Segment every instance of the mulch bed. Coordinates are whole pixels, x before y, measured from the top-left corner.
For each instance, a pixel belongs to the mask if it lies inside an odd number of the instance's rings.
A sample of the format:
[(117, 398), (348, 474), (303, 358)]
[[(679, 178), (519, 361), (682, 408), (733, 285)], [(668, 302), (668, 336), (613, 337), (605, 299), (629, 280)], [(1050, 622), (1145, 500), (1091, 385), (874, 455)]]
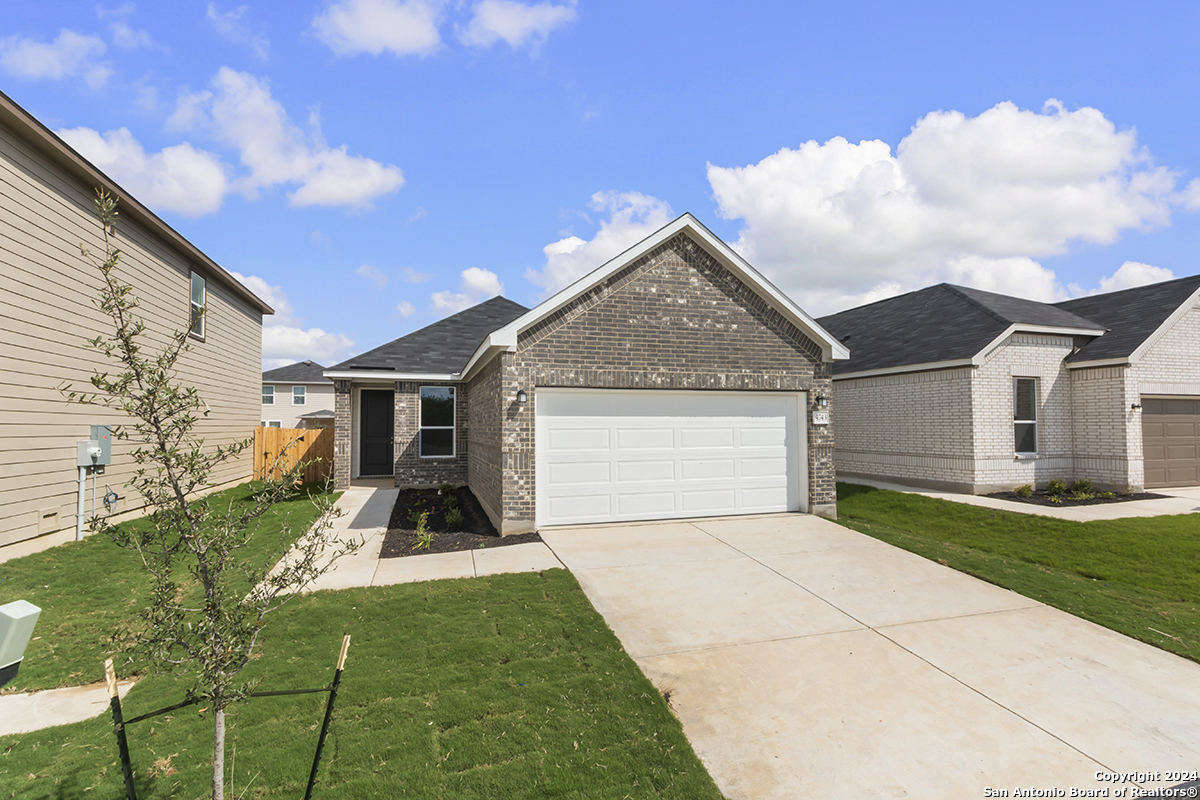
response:
[[(444, 553), (504, 546), (542, 541), (540, 534), (532, 533), (501, 537), (469, 488), (464, 486), (453, 490), (464, 518), (461, 530), (453, 532), (447, 531), (443, 501), (437, 489), (401, 489), (391, 514), (380, 557), (391, 558), (432, 553)], [(413, 549), (417, 543), (416, 524), (410, 520), (410, 513), (415, 509), (430, 512), (427, 529), (434, 534), (429, 548)]]
[(1028, 498), (1022, 497), (1011, 491), (988, 493), (985, 497), (1050, 507), (1065, 508), (1080, 506), (1117, 503), (1139, 500), (1161, 499), (1168, 496), (1151, 493), (1135, 493), (1125, 494), (1119, 493), (1110, 498), (1096, 496), (1086, 500), (1072, 500), (1069, 494), (1060, 495), (1061, 502), (1053, 502), (1048, 494), (1043, 491), (1036, 491)]

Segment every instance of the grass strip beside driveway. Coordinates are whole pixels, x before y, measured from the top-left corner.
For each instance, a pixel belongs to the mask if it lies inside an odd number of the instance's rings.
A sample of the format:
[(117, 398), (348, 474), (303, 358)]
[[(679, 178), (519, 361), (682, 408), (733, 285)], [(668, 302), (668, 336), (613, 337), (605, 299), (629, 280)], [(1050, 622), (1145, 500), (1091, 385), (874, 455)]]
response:
[[(0, 563), (0, 605), (22, 598), (43, 609), (18, 674), (0, 693), (22, 692), (88, 684), (104, 680), (102, 661), (113, 654), (112, 634), (121, 625), (133, 619), (151, 597), (152, 579), (135, 551), (120, 548), (105, 536), (90, 536), (79, 542), (71, 542), (42, 552)], [(261, 565), (271, 552), (281, 553), (311, 526), (318, 513), (310, 498), (324, 493), (322, 484), (309, 484), (253, 522), (251, 543), (240, 552), (244, 564)], [(252, 494), (261, 485), (251, 482), (209, 495), (208, 502), (213, 508), (252, 503)], [(181, 574), (180, 587), (198, 592), (196, 579)], [(136, 527), (148, 524), (145, 518), (123, 522), (121, 527)]]
[(1200, 515), (1195, 514), (1082, 522), (989, 509), (922, 496), (853, 484), (838, 483), (838, 521), (845, 526), (1171, 652), (1200, 662)]
[[(568, 571), (552, 571), (314, 593), (281, 610), (263, 632), (264, 655), (246, 670), (266, 690), (323, 686), (330, 680), (342, 635), (353, 637), (317, 791), (323, 797), (506, 798), (568, 798), (623, 797), (717, 798), (721, 797), (661, 696), (636, 667)], [(294, 797), (303, 791), (321, 717), (324, 695), (252, 699), (230, 710), (228, 738), (233, 775), (226, 785), (241, 797)], [(121, 778), (110, 722), (104, 718), (20, 736), (0, 737), (0, 797), (120, 796)], [(194, 707), (131, 727), (130, 740), (142, 798), (204, 796), (211, 774), (211, 722)], [(180, 690), (165, 678), (153, 677), (132, 688), (124, 705), (129, 717), (178, 701)]]

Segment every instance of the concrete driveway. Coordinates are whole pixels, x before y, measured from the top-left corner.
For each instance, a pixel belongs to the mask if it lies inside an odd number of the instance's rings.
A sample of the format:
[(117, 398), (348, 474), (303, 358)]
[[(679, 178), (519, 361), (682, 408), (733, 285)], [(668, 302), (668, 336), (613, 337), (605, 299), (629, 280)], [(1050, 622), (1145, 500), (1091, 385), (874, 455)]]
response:
[[(1064, 792), (1026, 796), (1133, 796), (1138, 788), (1174, 786), (1188, 780), (1167, 773), (1200, 769), (1200, 666), (816, 517), (789, 515), (541, 531), (544, 540), (571, 571), (647, 676), (668, 696), (692, 744), (723, 792), (730, 798), (975, 798), (1017, 795), (1014, 788)], [(1114, 781), (1097, 780), (1097, 773), (1153, 773)], [(1107, 795), (1070, 795), (1071, 789), (1110, 788)]]

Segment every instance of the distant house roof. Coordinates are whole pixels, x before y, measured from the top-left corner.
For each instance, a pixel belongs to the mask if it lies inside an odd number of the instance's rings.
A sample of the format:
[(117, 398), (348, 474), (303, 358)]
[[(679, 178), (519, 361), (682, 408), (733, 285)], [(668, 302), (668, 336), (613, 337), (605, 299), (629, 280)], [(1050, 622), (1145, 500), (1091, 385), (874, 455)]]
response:
[(298, 419), (331, 419), (335, 418), (335, 413), (333, 410), (325, 409), (311, 412), (299, 416)]
[(1075, 299), (1054, 304), (1059, 308), (1087, 317), (1108, 328), (1109, 333), (1090, 341), (1068, 359), (1072, 363), (1130, 358), (1185, 301), (1200, 289), (1200, 274), (1151, 285)]
[(850, 359), (833, 363), (834, 375), (894, 369), (902, 367), (945, 362), (966, 362), (978, 355), (990, 343), (1015, 326), (1038, 329), (1061, 329), (1098, 334), (1104, 329), (1091, 320), (1052, 305), (945, 283), (820, 318), (816, 321), (850, 349)]
[(529, 309), (500, 295), (412, 333), (328, 368), (326, 372), (369, 371), (393, 371), (399, 373), (431, 375), (448, 375), (460, 372), (484, 339), (491, 333), (516, 319)]
[(316, 362), (308, 360), (266, 371), (262, 373), (262, 382), (267, 383), (285, 383), (302, 384), (306, 383), (319, 384), (330, 383), (329, 379), (324, 377), (323, 372), (325, 368)]

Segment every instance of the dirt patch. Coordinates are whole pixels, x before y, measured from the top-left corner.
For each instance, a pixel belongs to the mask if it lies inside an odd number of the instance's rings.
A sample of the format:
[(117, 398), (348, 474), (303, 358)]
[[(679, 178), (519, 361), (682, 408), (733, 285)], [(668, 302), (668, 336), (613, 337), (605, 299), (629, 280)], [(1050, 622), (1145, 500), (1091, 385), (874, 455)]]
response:
[[(532, 533), (501, 537), (469, 488), (465, 486), (452, 490), (464, 519), (459, 531), (449, 531), (447, 527), (445, 497), (436, 489), (404, 489), (400, 491), (391, 514), (380, 557), (391, 558), (432, 553), (444, 553), (504, 546), (542, 541), (540, 534)], [(415, 548), (419, 542), (413, 517), (414, 513), (429, 512), (427, 530), (433, 533), (429, 548)]]
[(1089, 499), (1072, 499), (1070, 494), (1059, 495), (1059, 501), (1055, 501), (1045, 491), (1036, 491), (1028, 498), (1022, 497), (1011, 491), (989, 493), (986, 497), (1043, 506), (1060, 508), (1117, 503), (1141, 500), (1163, 499), (1168, 496), (1151, 493), (1117, 493), (1110, 497), (1103, 497), (1098, 494)]

